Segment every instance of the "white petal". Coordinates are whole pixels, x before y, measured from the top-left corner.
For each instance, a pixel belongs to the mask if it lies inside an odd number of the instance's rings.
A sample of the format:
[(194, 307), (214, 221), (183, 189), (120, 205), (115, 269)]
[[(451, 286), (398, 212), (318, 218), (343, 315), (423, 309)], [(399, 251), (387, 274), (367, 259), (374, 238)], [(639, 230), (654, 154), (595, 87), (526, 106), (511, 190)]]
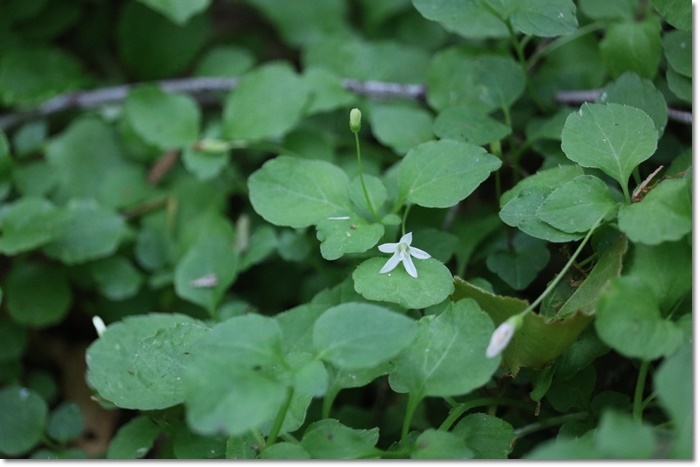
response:
[(515, 332), (515, 328), (509, 320), (502, 323), (494, 332), (491, 337), (486, 353), (486, 358), (492, 358), (498, 356), (508, 345)]
[(404, 268), (409, 275), (415, 278), (418, 278), (418, 274), (416, 269), (411, 259), (410, 255), (406, 255), (402, 260)]
[(379, 272), (381, 274), (386, 273), (391, 271), (401, 262), (401, 258), (399, 254), (398, 253), (394, 253), (394, 254), (386, 263)]
[(427, 259), (431, 257), (428, 253), (420, 249), (413, 247), (409, 247), (409, 249), (410, 255), (418, 259)]
[(103, 321), (99, 316), (95, 315), (92, 319), (93, 325), (94, 326), (97, 333), (98, 337), (102, 335), (106, 329), (105, 323)]
[(404, 243), (410, 246), (410, 245), (412, 241), (412, 232), (409, 232), (401, 237), (399, 241), (399, 243)]
[(386, 244), (379, 245), (378, 248), (381, 252), (388, 253), (393, 253), (397, 251), (398, 247), (398, 243), (384, 243)]

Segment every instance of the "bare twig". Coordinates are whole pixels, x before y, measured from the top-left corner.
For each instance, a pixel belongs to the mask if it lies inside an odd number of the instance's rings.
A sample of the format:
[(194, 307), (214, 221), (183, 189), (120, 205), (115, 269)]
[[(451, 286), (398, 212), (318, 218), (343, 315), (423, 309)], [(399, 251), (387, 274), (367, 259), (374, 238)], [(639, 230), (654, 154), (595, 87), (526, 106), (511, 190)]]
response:
[[(591, 90), (561, 91), (556, 94), (556, 102), (563, 104), (580, 104), (586, 102), (593, 102), (597, 100), (603, 91), (602, 89), (593, 89)], [(688, 124), (692, 124), (692, 112), (680, 110), (679, 109), (667, 108), (667, 114), (669, 119), (678, 122)]]
[[(33, 118), (47, 117), (62, 112), (79, 109), (85, 110), (112, 104), (119, 104), (127, 97), (130, 90), (137, 86), (149, 83), (136, 83), (85, 91), (70, 92), (52, 98), (34, 109), (0, 115), (0, 129), (7, 130)], [(345, 79), (341, 81), (344, 88), (356, 94), (380, 99), (395, 98), (417, 100), (424, 100), (426, 95), (426, 86), (421, 84), (407, 84), (378, 81), (361, 81), (353, 79)], [(151, 83), (168, 92), (181, 92), (193, 95), (203, 102), (215, 97), (217, 93), (229, 91), (237, 87), (240, 80), (233, 78), (199, 77), (159, 81)], [(597, 100), (601, 93), (601, 89), (576, 91), (563, 91), (556, 94), (556, 101), (563, 104), (578, 104)], [(683, 123), (692, 124), (692, 112), (675, 109), (668, 109), (669, 119)]]

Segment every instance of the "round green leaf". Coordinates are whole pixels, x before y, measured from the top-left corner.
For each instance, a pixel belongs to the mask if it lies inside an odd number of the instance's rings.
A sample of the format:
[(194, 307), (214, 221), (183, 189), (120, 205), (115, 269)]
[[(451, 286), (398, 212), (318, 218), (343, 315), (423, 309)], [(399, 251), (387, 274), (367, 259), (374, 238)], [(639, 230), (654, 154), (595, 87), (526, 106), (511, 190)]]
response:
[(474, 452), (474, 457), (478, 459), (507, 459), (510, 452), (511, 452), (513, 443), (516, 438), (513, 428), (510, 424), (499, 418), (483, 413), (472, 413), (461, 419), (451, 432), (463, 439), (465, 444)]
[(692, 290), (692, 248), (690, 244), (682, 239), (676, 242), (665, 242), (661, 244), (652, 246), (641, 244), (635, 244), (627, 273), (638, 278), (646, 284), (648, 288), (652, 290), (657, 297), (661, 311), (665, 314), (671, 312), (674, 305)]
[(508, 31), (505, 23), (485, 7), (482, 3), (470, 1), (450, 2), (435, 2), (431, 0), (412, 0), (413, 5), (424, 18), (438, 22), (446, 29), (467, 38), (508, 37)]
[(369, 117), (372, 133), (381, 143), (391, 148), (401, 156), (414, 146), (433, 139), (432, 126), (433, 119), (431, 114), (421, 108), (402, 105), (395, 105), (384, 104), (372, 107)]
[(186, 2), (178, 2), (170, 0), (138, 0), (142, 3), (166, 16), (175, 23), (181, 25), (186, 23), (191, 17), (200, 12), (206, 10), (212, 0), (190, 0)]
[(0, 252), (7, 255), (13, 255), (36, 248), (53, 240), (64, 226), (64, 222), (67, 216), (62, 211), (58, 210), (49, 202), (40, 198), (24, 197), (7, 207), (0, 220), (0, 227), (2, 231), (0, 238)]
[(585, 103), (577, 112), (573, 112), (567, 119), (562, 134), (562, 148), (568, 158), (584, 167), (598, 168), (619, 182), (621, 186), (626, 187), (630, 175), (634, 168), (652, 156), (656, 149), (658, 134), (651, 119), (644, 111), (635, 108), (618, 104), (591, 104)]
[(618, 215), (619, 227), (632, 241), (649, 245), (655, 245), (663, 242), (679, 240), (692, 231), (692, 212), (691, 185), (688, 179), (668, 179), (660, 183), (639, 202), (628, 205), (621, 206)]
[(583, 14), (594, 20), (608, 19), (625, 20), (633, 20), (635, 15), (637, 4), (636, 0), (621, 0), (613, 2), (605, 0), (579, 0), (578, 7)]
[(410, 277), (401, 264), (391, 272), (383, 274), (378, 273), (389, 258), (376, 257), (365, 261), (353, 271), (354, 289), (366, 299), (396, 303), (406, 308), (415, 309), (424, 308), (442, 302), (453, 292), (452, 273), (441, 262), (431, 258), (424, 260), (415, 260), (414, 264), (418, 273), (418, 278)]
[(618, 76), (627, 71), (632, 71), (647, 79), (653, 79), (656, 75), (661, 57), (661, 48), (660, 25), (657, 18), (650, 17), (646, 20), (639, 22), (634, 21), (622, 22), (615, 22), (608, 28), (605, 36), (599, 45), (601, 56), (608, 69), (613, 76)]
[(351, 107), (356, 100), (356, 96), (343, 87), (342, 79), (331, 71), (325, 68), (314, 67), (304, 69), (303, 79), (309, 87), (312, 93), (311, 101), (307, 110), (308, 114), (312, 114), (331, 111), (341, 108), (346, 108)]
[(240, 140), (260, 140), (268, 138), (279, 138), (293, 128), (303, 113), (310, 94), (306, 82), (296, 74), (288, 63), (273, 63), (250, 72), (243, 77), (238, 87), (230, 93), (225, 103), (223, 115), (223, 134), (225, 138)]
[(311, 457), (309, 453), (299, 444), (288, 442), (280, 442), (268, 447), (262, 452), (261, 459), (276, 459), (288, 461), (294, 459), (310, 459)]
[(88, 367), (87, 378), (89, 385), (96, 390), (100, 397), (119, 407), (132, 409), (149, 410), (163, 409), (181, 403), (183, 399), (181, 381), (184, 363), (188, 360), (192, 343), (207, 329), (197, 321), (187, 316), (179, 314), (160, 314), (153, 313), (126, 318), (120, 322), (110, 325), (98, 339), (87, 349), (86, 358)]
[(91, 272), (102, 294), (106, 297), (112, 300), (118, 301), (130, 298), (137, 294), (143, 282), (143, 278), (141, 274), (128, 259), (122, 256), (114, 256), (96, 262), (90, 265)]
[(558, 188), (549, 195), (537, 211), (537, 217), (541, 220), (558, 229), (568, 233), (581, 232), (587, 232), (601, 218), (606, 216), (616, 209), (617, 205), (613, 200), (604, 182), (597, 177), (588, 175), (583, 175), (577, 177)]
[(49, 436), (60, 443), (65, 443), (79, 436), (83, 429), (83, 416), (78, 405), (72, 402), (64, 402), (51, 413), (46, 431)]
[[(148, 80), (171, 77), (187, 67), (205, 44), (209, 35), (209, 25), (206, 15), (198, 15), (190, 19), (186, 24), (176, 25), (169, 19), (138, 2), (129, 2), (123, 5), (117, 28), (119, 53), (125, 65), (140, 78)], [(189, 5), (190, 2), (178, 2), (178, 4)]]
[(316, 224), (329, 217), (343, 216), (352, 211), (348, 197), (348, 177), (340, 168), (327, 162), (301, 159), (288, 156), (280, 156), (267, 162), (248, 179), (251, 202), (255, 211), (272, 224), (300, 228)]
[(462, 49), (450, 48), (438, 53), (432, 61), (428, 73), (428, 101), (433, 108), (440, 110), (450, 106), (468, 107), (481, 113), (486, 113), (512, 105), (520, 96), (524, 90), (525, 80), (522, 69), (512, 58), (493, 55), (475, 55)]
[(416, 331), (416, 323), (411, 319), (382, 307), (374, 305), (350, 302), (330, 308), (317, 319), (313, 329), (313, 342), (322, 359), (329, 361), (338, 368), (352, 370), (374, 367), (394, 357), (414, 339)]
[(207, 52), (199, 62), (194, 75), (201, 76), (237, 78), (252, 68), (256, 60), (250, 49), (240, 47), (233, 45), (221, 45), (213, 48)]
[(363, 253), (376, 245), (384, 233), (384, 225), (375, 223), (369, 223), (362, 218), (346, 216), (351, 218), (345, 219), (325, 219), (319, 222), (317, 226), (317, 238), (321, 243), (321, 253), (324, 258), (328, 260), (334, 260), (339, 258), (348, 253)]
[(675, 435), (671, 452), (674, 458), (691, 459), (693, 452), (693, 416), (694, 412), (693, 405), (693, 386), (687, 377), (693, 373), (693, 354), (692, 345), (688, 343), (682, 347), (678, 351), (663, 362), (654, 375), (654, 387), (661, 403), (673, 422), (673, 428)]
[[(551, 37), (570, 34), (576, 30), (578, 26), (576, 15), (576, 7), (572, 0), (533, 0), (525, 1), (511, 0), (506, 8), (511, 8), (508, 18), (513, 28), (527, 35), (532, 35), (542, 37)], [(501, 0), (491, 2), (496, 10), (501, 6)]]
[(472, 451), (467, 447), (461, 438), (450, 432), (442, 431), (438, 431), (434, 429), (428, 429), (419, 435), (415, 442), (415, 448), (411, 453), (411, 459), (470, 459), (474, 457)]
[(665, 34), (663, 38), (663, 46), (666, 58), (670, 66), (678, 73), (687, 77), (692, 77), (692, 33), (685, 31), (675, 30)]
[[(93, 117), (84, 117), (74, 120), (71, 124), (60, 136), (50, 142), (46, 151), (46, 158), (58, 184), (58, 192), (56, 196), (59, 200), (68, 200), (72, 198), (93, 198), (105, 202), (114, 195), (109, 193), (109, 198), (103, 199), (101, 192), (107, 178), (125, 165), (121, 148), (114, 132), (107, 124)], [(99, 157), (94, 156), (99, 153)]]
[(658, 308), (658, 301), (653, 292), (641, 281), (634, 277), (621, 277), (612, 280), (607, 290), (601, 295), (596, 308), (595, 328), (602, 341), (623, 355), (630, 357), (652, 360), (662, 356), (672, 354), (683, 342), (683, 331), (672, 322), (662, 317)]
[(476, 111), (469, 107), (447, 107), (441, 111), (434, 121), (433, 130), (436, 135), (441, 138), (452, 139), (459, 141), (465, 141), (480, 146), (496, 141), (500, 140), (512, 132), (509, 127), (481, 112)]
[(59, 49), (41, 46), (27, 47), (15, 47), (3, 48), (3, 53), (0, 59), (0, 102), (7, 106), (29, 106), (36, 105), (56, 95), (79, 87), (84, 84), (84, 74), (78, 61), (73, 57)]
[(111, 441), (107, 453), (107, 459), (137, 459), (142, 458), (149, 452), (161, 430), (158, 425), (145, 416), (138, 416), (122, 426)]
[(69, 283), (64, 270), (47, 265), (35, 263), (20, 263), (13, 266), (7, 278), (5, 290), (8, 311), (14, 320), (21, 324), (37, 327), (43, 327), (60, 322), (67, 312), (72, 299)]
[(280, 352), (282, 336), (281, 328), (275, 320), (254, 313), (230, 319), (215, 326), (197, 342), (192, 352), (192, 361), (188, 366), (184, 375), (185, 403), (188, 423), (199, 434), (213, 434), (222, 432), (232, 435), (240, 435), (251, 429), (260, 429), (263, 424), (272, 420), (284, 401), (287, 391), (286, 386), (271, 374), (273, 367), (285, 365)]
[(471, 144), (448, 140), (423, 143), (411, 150), (401, 162), (399, 170), (399, 199), (426, 207), (444, 208), (453, 206), (471, 194), (490, 174), (501, 166), (501, 161), (496, 157), (488, 153), (482, 148)]
[(629, 415), (608, 410), (603, 413), (598, 427), (595, 431), (594, 438), (598, 448), (606, 454), (606, 458), (621, 459), (651, 459), (654, 453), (656, 442), (654, 429), (648, 425), (640, 423)]
[(48, 410), (46, 402), (38, 395), (28, 389), (16, 386), (10, 386), (0, 390), (0, 452), (10, 456), (19, 456), (25, 454), (41, 441)]
[(350, 459), (367, 458), (380, 453), (375, 447), (379, 437), (379, 429), (361, 430), (350, 428), (333, 419), (324, 419), (311, 424), (306, 430), (299, 444), (310, 454), (312, 459)]
[(686, 31), (691, 31), (693, 15), (692, 10), (692, 1), (689, 5), (686, 0), (651, 0), (652, 4), (662, 17), (670, 24), (676, 28)]
[(493, 250), (487, 257), (486, 264), (489, 270), (497, 274), (504, 281), (516, 290), (523, 290), (535, 280), (538, 274), (549, 262), (550, 254), (545, 242), (539, 239), (528, 236), (518, 231), (511, 244), (505, 249)]
[(660, 135), (662, 135), (666, 126), (668, 118), (666, 101), (663, 95), (654, 85), (651, 81), (643, 79), (631, 72), (626, 72), (614, 82), (605, 87), (603, 92), (600, 97), (601, 103), (614, 103), (626, 105), (638, 108), (651, 117)]
[(170, 94), (153, 85), (144, 85), (131, 90), (125, 102), (124, 107), (125, 116), (136, 133), (149, 143), (163, 149), (176, 148), (189, 145), (195, 142), (198, 137), (201, 118), (199, 108), (193, 99), (188, 96), (180, 94)]
[(27, 333), (25, 329), (12, 320), (7, 318), (2, 318), (0, 321), (0, 342), (3, 342), (3, 346), (0, 347), (0, 362), (6, 361), (17, 360), (22, 356), (25, 350), (27, 342)]
[(205, 307), (208, 311), (213, 312), (230, 286), (234, 282), (238, 272), (238, 256), (231, 245), (221, 237), (213, 237), (208, 239), (204, 239), (195, 244), (177, 264), (174, 283), (176, 292), (180, 297), (191, 302)]
[(669, 89), (680, 99), (689, 103), (692, 102), (692, 81), (690, 78), (683, 76), (671, 69), (667, 69), (667, 73), (666, 76)]
[(389, 378), (389, 382), (393, 390), (400, 393), (409, 393), (413, 396), (421, 398), (427, 396), (452, 396), (466, 394), (487, 383), (498, 366), (498, 359), (488, 359), (485, 354), (494, 326), (488, 315), (482, 311), (474, 300), (462, 300), (450, 304), (439, 316), (425, 316), (418, 323), (418, 334), (412, 344), (402, 352), (396, 360), (396, 368)]
[(111, 209), (99, 205), (93, 201), (76, 201), (69, 202), (67, 208), (69, 228), (65, 229), (56, 237), (54, 241), (46, 245), (43, 250), (49, 256), (57, 259), (68, 265), (76, 264), (109, 256), (116, 251), (123, 237), (125, 230), (125, 219)]

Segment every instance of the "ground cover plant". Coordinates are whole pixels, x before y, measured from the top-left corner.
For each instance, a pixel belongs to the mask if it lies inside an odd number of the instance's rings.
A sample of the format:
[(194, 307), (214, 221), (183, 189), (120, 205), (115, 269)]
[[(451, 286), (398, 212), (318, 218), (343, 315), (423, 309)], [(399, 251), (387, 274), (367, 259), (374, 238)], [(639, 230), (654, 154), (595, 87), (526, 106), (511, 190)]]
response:
[(610, 459), (692, 458), (691, 2), (671, 0), (468, 0), (441, 2), (426, 0), (131, 0), (1, 0), (0, 11), (0, 453), (10, 458), (349, 459)]

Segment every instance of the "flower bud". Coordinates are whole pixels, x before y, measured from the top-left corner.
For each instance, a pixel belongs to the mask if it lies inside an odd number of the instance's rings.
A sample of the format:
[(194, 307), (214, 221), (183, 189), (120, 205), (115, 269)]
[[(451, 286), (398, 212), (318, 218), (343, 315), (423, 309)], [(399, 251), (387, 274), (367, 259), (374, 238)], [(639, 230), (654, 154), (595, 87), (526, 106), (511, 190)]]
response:
[(92, 317), (92, 322), (98, 336), (99, 337), (103, 334), (106, 328), (105, 324), (101, 318), (96, 315)]
[(354, 133), (359, 133), (361, 126), (361, 112), (358, 108), (353, 108), (350, 113), (350, 119), (349, 123), (351, 131)]
[(225, 152), (230, 149), (230, 145), (228, 141), (217, 139), (205, 139), (197, 142), (194, 147), (197, 150), (210, 153), (220, 153)]
[(520, 314), (509, 317), (509, 319), (499, 325), (493, 333), (486, 351), (486, 358), (493, 358), (501, 354), (503, 350), (507, 347), (515, 332), (522, 325), (522, 316)]

